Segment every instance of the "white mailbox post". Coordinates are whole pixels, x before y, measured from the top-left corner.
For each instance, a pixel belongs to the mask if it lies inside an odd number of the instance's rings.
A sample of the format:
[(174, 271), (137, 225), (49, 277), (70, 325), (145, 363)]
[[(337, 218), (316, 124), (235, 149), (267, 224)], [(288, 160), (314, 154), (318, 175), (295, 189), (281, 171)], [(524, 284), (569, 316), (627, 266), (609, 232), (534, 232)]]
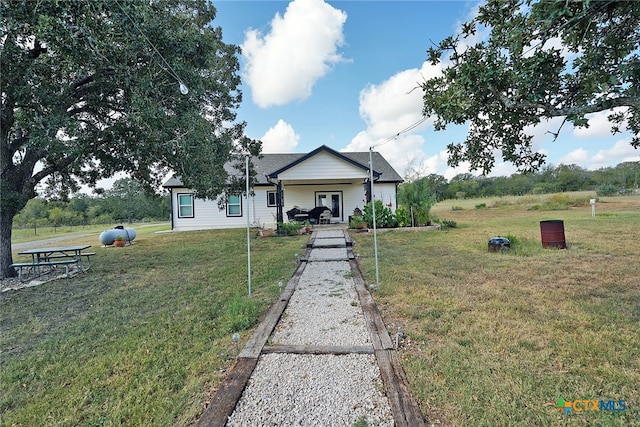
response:
[(592, 208), (592, 217), (595, 217), (595, 211), (596, 199), (590, 199), (590, 203)]

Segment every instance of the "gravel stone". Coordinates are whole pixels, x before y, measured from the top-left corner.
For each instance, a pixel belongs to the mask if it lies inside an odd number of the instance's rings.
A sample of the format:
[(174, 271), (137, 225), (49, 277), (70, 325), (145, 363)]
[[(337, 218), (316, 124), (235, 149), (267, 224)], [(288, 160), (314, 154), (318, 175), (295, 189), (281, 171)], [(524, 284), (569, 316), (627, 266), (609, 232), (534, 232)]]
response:
[(321, 231), (317, 231), (316, 238), (316, 239), (331, 238), (340, 238), (344, 239), (345, 235), (344, 231), (340, 230), (319, 230)]
[(292, 296), (287, 307), (270, 340), (270, 344), (295, 345), (322, 345), (349, 346), (370, 344), (371, 340), (357, 296), (348, 263), (338, 261), (309, 263), (300, 278), (299, 284)]
[(319, 248), (329, 246), (336, 246), (341, 245), (342, 247), (346, 247), (346, 243), (344, 238), (324, 238), (320, 239), (316, 239), (314, 242), (313, 246), (314, 248), (318, 247)]
[[(228, 419), (226, 426), (330, 426), (351, 427), (357, 422), (364, 420), (370, 426), (393, 426), (394, 422), (389, 402), (386, 396), (375, 356), (371, 354), (311, 354), (269, 353), (261, 356), (234, 411)], [(269, 340), (269, 344), (290, 345), (354, 346), (370, 345), (371, 341), (357, 295), (345, 248), (313, 249), (306, 266), (283, 314)], [(318, 233), (331, 239), (339, 236), (344, 243), (344, 233), (338, 230), (326, 230)]]
[(344, 248), (317, 248), (312, 249), (309, 257), (309, 261), (335, 260), (348, 259), (347, 255), (347, 251), (346, 247)]
[(383, 388), (378, 367), (374, 355), (310, 355), (288, 354), (268, 354), (261, 357), (234, 412), (228, 419), (227, 426), (351, 426), (360, 419), (364, 418), (370, 426), (393, 426), (394, 422), (387, 399), (382, 392)]

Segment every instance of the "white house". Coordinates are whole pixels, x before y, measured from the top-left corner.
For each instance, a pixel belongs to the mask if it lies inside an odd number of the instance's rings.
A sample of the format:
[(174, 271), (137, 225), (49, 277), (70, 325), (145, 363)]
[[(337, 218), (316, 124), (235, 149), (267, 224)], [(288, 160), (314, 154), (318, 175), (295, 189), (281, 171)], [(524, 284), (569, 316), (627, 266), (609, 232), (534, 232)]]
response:
[[(278, 218), (278, 189), (281, 189), (282, 212), (284, 221), (288, 220), (286, 212), (294, 210), (302, 214), (316, 207), (328, 207), (331, 212), (330, 223), (347, 223), (356, 208), (362, 209), (366, 203), (370, 173), (369, 168), (370, 152), (338, 152), (324, 145), (309, 153), (263, 154), (261, 158), (251, 158), (257, 173), (257, 182), (253, 188), (254, 195), (247, 199), (244, 195), (230, 196), (224, 209), (220, 209), (216, 200), (195, 199), (193, 191), (183, 185), (179, 177), (172, 177), (163, 184), (171, 193), (171, 228), (175, 231), (246, 227), (248, 214), (250, 224), (275, 228)], [(380, 200), (394, 211), (397, 205), (397, 187), (404, 180), (379, 153), (373, 151), (371, 155), (373, 166), (373, 195), (375, 200)]]

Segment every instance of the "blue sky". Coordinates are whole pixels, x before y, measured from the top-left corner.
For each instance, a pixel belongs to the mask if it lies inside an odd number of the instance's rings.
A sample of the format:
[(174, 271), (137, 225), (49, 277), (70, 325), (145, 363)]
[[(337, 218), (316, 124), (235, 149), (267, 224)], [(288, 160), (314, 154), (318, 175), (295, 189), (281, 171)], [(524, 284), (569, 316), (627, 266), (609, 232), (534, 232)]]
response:
[[(436, 75), (438, 68), (425, 63), (427, 47), (457, 32), (461, 24), (474, 16), (478, 3), (474, 1), (335, 1), (309, 0), (279, 1), (214, 1), (218, 14), (212, 25), (222, 27), (224, 42), (242, 46), (241, 67), (243, 100), (237, 119), (247, 122), (246, 133), (249, 137), (263, 140), (263, 152), (308, 152), (323, 144), (340, 151), (366, 151), (371, 147), (382, 153), (402, 176), (411, 171), (423, 175), (436, 173), (449, 178), (468, 170), (465, 164), (453, 169), (447, 166), (446, 144), (464, 140), (466, 125), (435, 132), (430, 118), (415, 129), (389, 141), (390, 137), (421, 120), (422, 92), (418, 86), (421, 79)], [(589, 129), (578, 129), (565, 125), (559, 139), (554, 142), (548, 131), (556, 131), (562, 120), (553, 120), (532, 130), (536, 149), (547, 154), (548, 164), (574, 163), (588, 169), (612, 166), (624, 161), (640, 161), (640, 152), (630, 147), (631, 133), (611, 135), (605, 114), (591, 115)], [(510, 163), (498, 162), (491, 175), (508, 175), (517, 171)]]

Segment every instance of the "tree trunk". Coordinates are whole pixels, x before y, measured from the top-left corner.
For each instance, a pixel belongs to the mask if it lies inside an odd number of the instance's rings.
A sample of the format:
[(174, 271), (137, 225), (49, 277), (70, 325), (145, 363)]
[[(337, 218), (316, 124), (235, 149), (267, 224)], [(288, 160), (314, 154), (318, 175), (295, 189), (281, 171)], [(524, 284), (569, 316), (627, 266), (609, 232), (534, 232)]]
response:
[(0, 211), (0, 279), (11, 277), (15, 277), (17, 274), (15, 268), (9, 267), (13, 262), (11, 247), (12, 229), (13, 218), (17, 212), (3, 207)]

